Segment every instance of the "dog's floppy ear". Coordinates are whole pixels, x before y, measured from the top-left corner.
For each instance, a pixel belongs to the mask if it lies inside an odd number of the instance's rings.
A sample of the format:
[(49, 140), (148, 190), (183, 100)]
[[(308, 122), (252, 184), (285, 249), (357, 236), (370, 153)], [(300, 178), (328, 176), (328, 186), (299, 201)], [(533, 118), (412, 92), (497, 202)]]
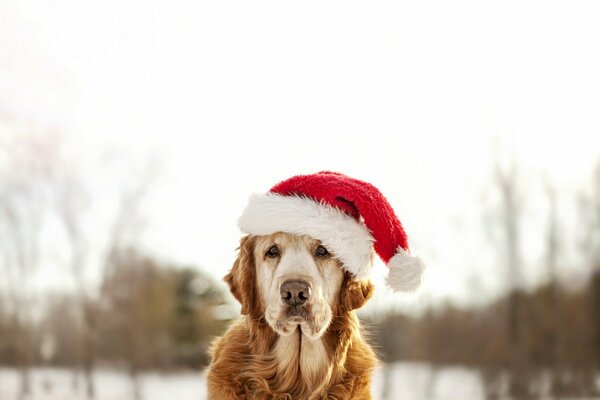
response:
[(345, 272), (344, 280), (340, 294), (340, 301), (342, 309), (343, 310), (348, 312), (362, 307), (372, 295), (374, 291), (374, 287), (372, 283), (369, 279), (359, 280), (355, 280), (349, 272)]
[(228, 284), (231, 292), (237, 300), (241, 303), (242, 307), (241, 313), (246, 315), (250, 313), (257, 300), (255, 296), (255, 270), (253, 250), (254, 248), (255, 238), (251, 236), (246, 236), (241, 239), (238, 256), (230, 272), (224, 277), (224, 281)]

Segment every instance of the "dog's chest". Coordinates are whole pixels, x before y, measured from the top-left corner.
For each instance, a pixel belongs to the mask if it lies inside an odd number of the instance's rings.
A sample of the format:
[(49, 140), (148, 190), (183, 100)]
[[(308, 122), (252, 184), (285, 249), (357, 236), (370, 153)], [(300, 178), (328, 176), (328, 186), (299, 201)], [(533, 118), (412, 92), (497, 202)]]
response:
[(274, 351), (278, 364), (278, 369), (280, 372), (289, 373), (293, 371), (300, 374), (308, 382), (315, 382), (324, 376), (327, 371), (329, 362), (327, 351), (321, 339), (311, 340), (297, 331), (292, 335), (278, 338)]

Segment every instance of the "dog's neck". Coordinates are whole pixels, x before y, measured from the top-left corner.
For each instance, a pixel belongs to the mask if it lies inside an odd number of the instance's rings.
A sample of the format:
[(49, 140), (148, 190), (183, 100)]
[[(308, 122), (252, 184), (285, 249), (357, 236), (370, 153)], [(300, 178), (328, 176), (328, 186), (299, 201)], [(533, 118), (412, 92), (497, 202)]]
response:
[(306, 385), (315, 389), (328, 375), (328, 371), (330, 363), (328, 353), (322, 338), (314, 339), (310, 339), (297, 329), (291, 336), (279, 336), (274, 347), (273, 352), (277, 366), (278, 375), (286, 376), (290, 378), (301, 378)]

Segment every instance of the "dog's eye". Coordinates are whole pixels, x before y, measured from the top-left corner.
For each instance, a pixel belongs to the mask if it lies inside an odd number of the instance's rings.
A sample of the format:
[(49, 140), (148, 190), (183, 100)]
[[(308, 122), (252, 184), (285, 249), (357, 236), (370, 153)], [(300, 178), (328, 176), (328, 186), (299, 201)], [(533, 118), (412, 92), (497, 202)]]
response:
[(280, 254), (279, 247), (278, 249), (277, 245), (270, 246), (266, 253), (266, 256), (272, 258), (278, 257)]
[(320, 245), (316, 248), (315, 254), (319, 257), (325, 257), (330, 254), (329, 253), (327, 249), (324, 246)]

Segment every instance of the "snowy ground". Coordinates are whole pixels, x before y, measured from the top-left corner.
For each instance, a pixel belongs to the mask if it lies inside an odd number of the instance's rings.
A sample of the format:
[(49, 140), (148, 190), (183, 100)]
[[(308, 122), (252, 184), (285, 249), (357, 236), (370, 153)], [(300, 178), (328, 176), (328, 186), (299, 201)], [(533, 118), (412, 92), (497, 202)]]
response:
[[(379, 369), (374, 377), (373, 388), (374, 399), (431, 400), (476, 400), (483, 399), (481, 384), (477, 373), (468, 369), (456, 368), (443, 369), (434, 371), (430, 366), (408, 363), (397, 363), (386, 369)], [(199, 400), (206, 399), (205, 379), (202, 373), (190, 373), (169, 374), (145, 373), (140, 380), (143, 400)], [(34, 392), (30, 400), (73, 400), (86, 399), (82, 392), (73, 391), (73, 376), (70, 371), (58, 369), (35, 369), (32, 373)], [(125, 374), (108, 370), (96, 371), (95, 380), (98, 392), (97, 400), (129, 400), (133, 399), (131, 382)], [(17, 400), (18, 375), (16, 371), (8, 369), (0, 369), (0, 400)]]

